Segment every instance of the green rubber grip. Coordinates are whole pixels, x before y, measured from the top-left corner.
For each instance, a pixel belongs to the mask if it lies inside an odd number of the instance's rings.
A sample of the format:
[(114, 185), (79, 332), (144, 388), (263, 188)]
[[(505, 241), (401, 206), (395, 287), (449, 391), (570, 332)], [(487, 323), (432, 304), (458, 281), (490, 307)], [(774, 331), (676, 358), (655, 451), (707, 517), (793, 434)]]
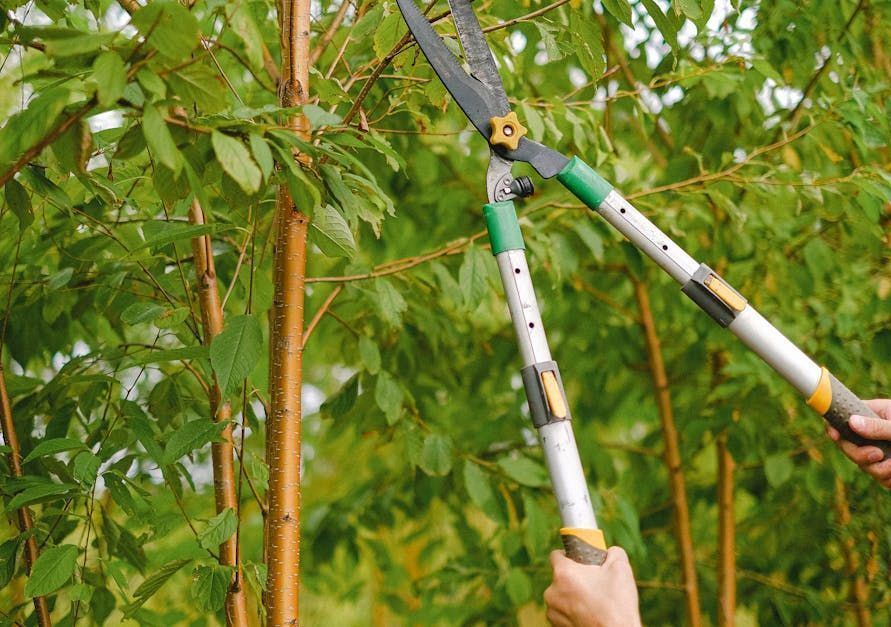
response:
[(613, 189), (612, 185), (605, 180), (583, 161), (576, 156), (572, 158), (569, 162), (557, 176), (558, 180), (578, 198), (590, 208), (596, 211)]
[(525, 245), (513, 201), (503, 201), (488, 204), (484, 206), (484, 215), (486, 222), (493, 255), (497, 255), (508, 250), (525, 250)]
[(596, 529), (564, 528), (560, 531), (565, 553), (568, 557), (577, 563), (591, 565), (602, 565), (607, 558), (607, 547), (602, 532)]

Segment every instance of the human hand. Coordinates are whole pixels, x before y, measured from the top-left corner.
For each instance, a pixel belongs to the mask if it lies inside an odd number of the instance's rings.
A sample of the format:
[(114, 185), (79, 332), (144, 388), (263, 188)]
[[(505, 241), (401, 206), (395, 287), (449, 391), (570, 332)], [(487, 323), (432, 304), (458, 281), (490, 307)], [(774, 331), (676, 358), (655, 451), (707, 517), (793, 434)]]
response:
[[(891, 458), (883, 461), (884, 454), (877, 446), (858, 446), (841, 438), (840, 433), (831, 426), (827, 426), (827, 434), (836, 443), (846, 456), (859, 466), (885, 488), (891, 488)], [(891, 399), (875, 399), (864, 401), (879, 417), (878, 419), (859, 416), (851, 416), (849, 423), (852, 430), (856, 433), (868, 439), (891, 441)]]
[(548, 608), (547, 617), (555, 627), (639, 627), (641, 623), (638, 604), (638, 594), (631, 566), (626, 553), (622, 548), (614, 546), (608, 549), (607, 557), (602, 566), (596, 566), (579, 564), (566, 557), (563, 551), (554, 551), (549, 555), (554, 574), (553, 581), (543, 595)]

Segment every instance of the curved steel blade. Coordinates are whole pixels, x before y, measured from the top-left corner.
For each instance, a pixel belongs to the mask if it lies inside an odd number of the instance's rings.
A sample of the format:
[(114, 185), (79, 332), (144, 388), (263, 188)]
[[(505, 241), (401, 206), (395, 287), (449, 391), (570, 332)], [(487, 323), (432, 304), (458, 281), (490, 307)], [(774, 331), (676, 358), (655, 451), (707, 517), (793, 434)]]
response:
[(472, 8), (469, 0), (448, 0), (452, 15), (465, 57), (473, 76), (484, 84), (491, 90), (499, 110), (495, 115), (502, 116), (509, 112), (510, 108), (503, 84), (490, 48), (487, 43), (479, 22)]
[[(473, 20), (481, 34), (475, 39), (484, 45), (489, 61), (481, 61), (481, 53), (470, 67), (485, 80), (495, 80), (490, 85), (467, 74), (439, 37), (413, 0), (395, 0), (409, 28), (422, 51), (441, 81), (476, 129), (489, 141), (490, 131), (489, 118), (506, 114), (510, 109), (493, 59), (474, 15)], [(550, 178), (558, 174), (568, 161), (565, 156), (545, 146), (524, 137), (520, 141), (518, 149), (511, 151), (499, 146), (490, 148), (505, 160), (527, 162), (544, 178)], [(474, 42), (469, 44), (462, 38), (462, 45), (471, 60), (476, 54)], [(493, 91), (492, 84), (501, 89), (499, 95)], [(465, 33), (474, 31), (473, 27), (465, 26)], [(491, 63), (491, 69), (485, 70), (487, 63)], [(463, 9), (459, 7), (459, 14), (464, 14)]]
[(481, 134), (488, 138), (490, 117), (504, 114), (499, 112), (498, 101), (486, 85), (466, 73), (452, 53), (447, 49), (437, 33), (433, 29), (428, 20), (421, 12), (413, 0), (397, 0), (397, 4), (412, 34), (441, 81), (465, 114)]

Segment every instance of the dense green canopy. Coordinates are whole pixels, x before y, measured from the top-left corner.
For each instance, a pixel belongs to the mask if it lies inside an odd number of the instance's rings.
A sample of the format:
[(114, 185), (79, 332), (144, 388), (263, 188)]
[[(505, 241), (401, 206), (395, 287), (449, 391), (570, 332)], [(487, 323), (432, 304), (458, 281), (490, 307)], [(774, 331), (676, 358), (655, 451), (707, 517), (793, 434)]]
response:
[[(488, 152), (409, 40), (393, 1), (357, 0), (342, 13), (340, 0), (314, 3), (309, 144), (285, 128), (276, 90), (280, 47), (275, 3), (261, 0), (148, 1), (11, 1), (0, 16), (0, 180), (4, 183), (0, 225), (2, 360), (25, 465), (23, 479), (0, 472), (10, 524), (0, 531), (0, 621), (25, 620), (32, 595), (48, 595), (53, 617), (117, 625), (124, 616), (149, 625), (218, 624), (230, 571), (216, 562), (217, 546), (237, 530), (252, 614), (259, 615), (263, 579), (264, 436), (275, 188), (284, 183), (311, 218), (304, 393), (301, 613), (304, 624), (539, 624), (559, 522), (519, 380), (520, 361), (481, 217)], [(891, 5), (875, 0), (738, 2), (625, 0), (539, 2), (494, 0), (474, 5), (489, 34), (512, 105), (534, 138), (589, 162), (696, 258), (716, 268), (789, 337), (866, 398), (891, 395), (891, 130), (889, 126)], [(786, 383), (687, 300), (672, 281), (552, 181), (537, 181), (537, 195), (521, 204), (521, 221), (552, 350), (559, 360), (596, 509), (609, 541), (628, 549), (640, 586), (646, 624), (682, 624), (685, 612), (664, 438), (635, 289), (649, 294), (680, 442), (703, 623), (717, 623), (718, 517), (716, 440), (724, 433), (733, 458), (738, 625), (853, 624), (858, 606), (887, 625), (891, 514), (886, 493), (841, 455), (823, 434), (823, 424)], [(204, 388), (214, 375), (233, 406), (241, 510), (215, 515), (209, 443), (217, 437)], [(190, 239), (210, 233), (226, 318), (225, 331), (209, 346), (203, 343)], [(27, 580), (13, 510), (30, 505), (42, 558)], [(208, 224), (188, 223), (192, 200), (203, 206)], [(311, 157), (305, 165), (291, 159), (294, 148)], [(454, 34), (446, 18), (436, 28)]]

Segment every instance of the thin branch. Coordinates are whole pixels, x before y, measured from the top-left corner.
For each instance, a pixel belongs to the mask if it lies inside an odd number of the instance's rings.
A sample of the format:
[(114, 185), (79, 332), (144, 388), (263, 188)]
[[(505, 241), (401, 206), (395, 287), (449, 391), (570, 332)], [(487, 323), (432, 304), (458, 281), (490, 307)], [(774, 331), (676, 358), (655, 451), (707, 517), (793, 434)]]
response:
[(343, 285), (341, 284), (336, 287), (329, 295), (315, 314), (304, 332), (303, 339), (303, 347), (305, 348), (312, 333), (324, 315), (329, 309), (333, 302), (343, 289)]
[(332, 21), (316, 45), (311, 54), (309, 63), (311, 67), (315, 65), (333, 38), (342, 23), (351, 4), (350, 0), (341, 0), (341, 4), (337, 12)]

